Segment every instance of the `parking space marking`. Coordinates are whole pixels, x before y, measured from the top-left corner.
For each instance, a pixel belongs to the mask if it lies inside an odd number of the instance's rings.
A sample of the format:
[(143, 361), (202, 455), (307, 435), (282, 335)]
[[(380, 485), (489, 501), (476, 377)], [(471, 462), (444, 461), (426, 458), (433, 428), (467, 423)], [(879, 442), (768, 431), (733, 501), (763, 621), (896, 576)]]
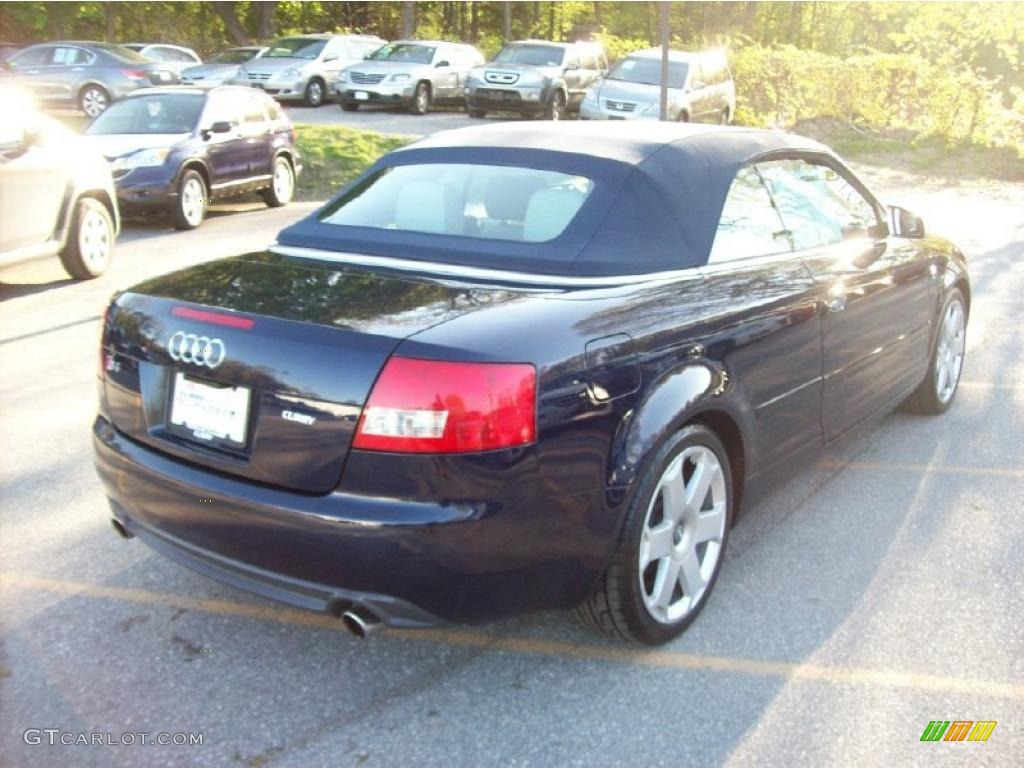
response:
[(983, 476), (1003, 478), (1024, 478), (1024, 468), (1004, 467), (977, 467), (963, 466), (955, 467), (926, 464), (918, 464), (891, 462), (825, 460), (818, 463), (818, 467), (825, 469), (849, 469), (871, 471), (881, 471), (920, 474), (924, 473), (957, 476)]
[[(962, 678), (880, 669), (833, 666), (796, 662), (759, 660), (736, 657), (693, 654), (674, 651), (576, 644), (523, 637), (501, 637), (478, 631), (457, 629), (425, 629), (404, 631), (392, 630), (388, 633), (392, 638), (584, 661), (609, 662), (709, 673), (720, 673), (776, 678), (789, 682), (815, 682), (830, 685), (851, 685), (905, 689), (916, 691), (987, 696), (1024, 701), (1024, 684)], [(72, 597), (80, 597), (190, 610), (215, 615), (252, 619), (342, 632), (346, 631), (338, 619), (320, 614), (282, 607), (253, 605), (218, 599), (196, 598), (147, 590), (57, 579), (22, 573), (0, 572), (0, 588), (34, 590)]]

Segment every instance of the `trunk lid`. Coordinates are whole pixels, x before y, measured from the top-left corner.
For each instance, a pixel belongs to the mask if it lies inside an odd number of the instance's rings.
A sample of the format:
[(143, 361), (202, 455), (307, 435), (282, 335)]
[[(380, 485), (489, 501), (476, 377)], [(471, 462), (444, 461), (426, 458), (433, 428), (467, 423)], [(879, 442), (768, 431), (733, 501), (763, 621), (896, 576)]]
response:
[(383, 364), (403, 339), (459, 315), (514, 298), (518, 292), (479, 286), (451, 284), (333, 264), (299, 261), (269, 251), (210, 263), (143, 283), (116, 298), (104, 330), (104, 411), (118, 430), (150, 447), (215, 470), (308, 493), (327, 493), (338, 483), (361, 410)]

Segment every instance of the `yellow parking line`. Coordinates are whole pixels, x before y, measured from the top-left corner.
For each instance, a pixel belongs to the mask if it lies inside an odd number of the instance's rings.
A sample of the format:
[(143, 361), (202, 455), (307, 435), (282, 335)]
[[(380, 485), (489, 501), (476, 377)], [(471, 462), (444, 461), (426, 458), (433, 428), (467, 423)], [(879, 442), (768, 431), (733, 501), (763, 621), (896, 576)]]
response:
[(959, 476), (965, 475), (1010, 478), (1024, 478), (1024, 468), (1002, 467), (977, 467), (963, 466), (955, 467), (926, 464), (916, 464), (892, 462), (845, 461), (822, 461), (817, 465), (826, 469), (845, 469), (917, 473), (926, 473)]
[[(1024, 701), (1024, 685), (878, 669), (831, 666), (794, 662), (760, 660), (610, 646), (584, 645), (530, 638), (493, 636), (479, 631), (456, 629), (389, 631), (388, 636), (401, 640), (424, 641), (451, 645), (588, 661), (626, 663), (640, 666), (777, 678), (787, 681), (819, 682), (830, 685), (855, 685), (989, 696)], [(339, 620), (316, 613), (268, 605), (252, 605), (224, 600), (196, 598), (146, 590), (55, 579), (20, 573), (4, 572), (0, 574), (0, 588), (30, 590), (155, 606), (182, 608), (204, 613), (260, 620), (344, 632)]]

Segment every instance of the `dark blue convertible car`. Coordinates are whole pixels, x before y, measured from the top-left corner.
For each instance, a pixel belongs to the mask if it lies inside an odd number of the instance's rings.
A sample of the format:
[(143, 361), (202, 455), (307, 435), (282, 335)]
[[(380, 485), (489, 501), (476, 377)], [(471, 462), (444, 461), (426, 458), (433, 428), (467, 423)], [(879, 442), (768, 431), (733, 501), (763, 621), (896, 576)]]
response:
[(695, 618), (716, 582), (735, 515), (768, 478), (901, 402), (922, 413), (940, 414), (953, 402), (962, 366), (970, 291), (964, 255), (905, 210), (884, 208), (831, 150), (788, 133), (674, 124), (594, 124), (491, 125), (441, 134), (387, 155), (313, 215), (285, 230), (268, 250), (217, 261), (144, 283), (115, 297), (106, 314), (102, 342), (100, 412), (93, 430), (98, 470), (110, 496), (116, 529), (205, 574), (268, 597), (340, 616), (360, 636), (380, 624), (402, 627), (489, 620), (537, 609), (574, 609), (600, 632), (652, 644), (671, 640)]

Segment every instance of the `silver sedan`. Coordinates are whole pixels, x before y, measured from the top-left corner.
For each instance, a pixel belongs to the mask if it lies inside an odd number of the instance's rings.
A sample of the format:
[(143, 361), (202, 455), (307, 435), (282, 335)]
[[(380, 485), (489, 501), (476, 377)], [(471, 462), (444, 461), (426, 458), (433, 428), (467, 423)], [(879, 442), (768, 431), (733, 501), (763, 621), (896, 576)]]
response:
[(365, 61), (350, 66), (341, 71), (335, 89), (335, 98), (344, 110), (353, 111), (366, 104), (406, 106), (412, 114), (421, 115), (426, 113), (432, 104), (464, 104), (466, 82), (470, 70), (483, 64), (485, 59), (477, 49), (469, 45), (435, 41), (401, 40), (384, 46), (368, 56)]

